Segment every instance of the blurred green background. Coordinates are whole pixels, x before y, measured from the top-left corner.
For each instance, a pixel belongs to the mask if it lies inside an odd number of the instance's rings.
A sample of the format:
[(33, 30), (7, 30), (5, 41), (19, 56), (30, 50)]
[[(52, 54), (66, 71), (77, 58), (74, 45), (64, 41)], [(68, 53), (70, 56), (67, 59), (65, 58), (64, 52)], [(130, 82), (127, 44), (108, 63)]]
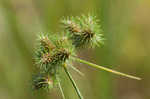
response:
[[(139, 81), (126, 78), (115, 75), (104, 71), (100, 71), (90, 67), (80, 64), (76, 64), (76, 67), (80, 69), (86, 75), (83, 77), (79, 76), (76, 72), (72, 71), (71, 72), (79, 87), (85, 99), (150, 99), (150, 77), (149, 79), (150, 71), (150, 13), (150, 0), (0, 0), (0, 99), (62, 99), (60, 92), (57, 88), (52, 90), (51, 92), (33, 92), (31, 89), (31, 82), (30, 80), (32, 75), (35, 70), (32, 57), (36, 39), (36, 34), (40, 32), (57, 32), (61, 31), (60, 20), (61, 16), (82, 15), (80, 14), (94, 13), (101, 21), (102, 28), (104, 32), (105, 38), (105, 45), (100, 48), (96, 48), (95, 50), (83, 50), (79, 52), (79, 56), (84, 59), (88, 60), (97, 64), (105, 66), (126, 73), (141, 77), (143, 80)], [(64, 77), (62, 81), (63, 87), (65, 93), (66, 99), (78, 99), (76, 94), (69, 81)]]

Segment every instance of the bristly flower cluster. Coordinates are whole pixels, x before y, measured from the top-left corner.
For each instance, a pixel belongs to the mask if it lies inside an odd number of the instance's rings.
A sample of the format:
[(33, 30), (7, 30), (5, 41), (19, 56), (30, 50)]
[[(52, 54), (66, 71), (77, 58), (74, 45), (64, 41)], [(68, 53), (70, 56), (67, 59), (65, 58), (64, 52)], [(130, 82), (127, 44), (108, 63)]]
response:
[(140, 80), (142, 78), (140, 78), (122, 73), (105, 67), (94, 64), (76, 57), (76, 51), (80, 51), (77, 49), (87, 47), (93, 48), (96, 46), (103, 44), (103, 37), (101, 28), (99, 24), (99, 20), (97, 20), (95, 16), (89, 16), (91, 15), (86, 16), (82, 15), (81, 17), (69, 17), (61, 21), (63, 24), (64, 30), (62, 31), (63, 35), (63, 36), (59, 34), (51, 34), (45, 33), (47, 34), (42, 33), (38, 35), (38, 39), (37, 44), (35, 51), (35, 55), (34, 60), (35, 60), (35, 64), (38, 68), (38, 74), (36, 74), (33, 78), (33, 85), (34, 89), (50, 89), (57, 85), (58, 85), (61, 91), (61, 92), (64, 99), (64, 95), (60, 84), (60, 71), (63, 69), (71, 82), (76, 92), (80, 99), (84, 99), (83, 98), (76, 84), (68, 70), (68, 66), (69, 66), (80, 74), (82, 75), (82, 74), (79, 70), (72, 66), (72, 61), (74, 61), (82, 63), (87, 64), (92, 67), (110, 72), (119, 75), (134, 79)]
[(87, 46), (85, 47), (89, 46), (91, 47), (100, 46), (102, 43), (103, 45), (103, 39), (104, 41), (103, 37), (102, 30), (100, 26), (99, 21), (96, 17), (97, 16), (93, 16), (89, 15), (87, 16), (83, 15), (80, 17), (69, 17), (65, 19), (62, 20), (62, 22), (65, 28), (65, 31), (68, 35), (69, 39), (71, 39), (74, 46), (79, 48), (80, 47)]
[[(35, 51), (35, 59), (34, 57), (35, 63), (40, 70), (40, 73), (34, 77), (34, 82), (33, 84), (35, 89), (42, 88), (51, 88), (55, 83), (53, 83), (53, 80), (56, 80), (59, 74), (59, 68), (60, 70), (65, 62), (69, 63), (69, 56), (71, 55), (75, 55), (74, 47), (72, 45), (68, 39), (64, 36), (55, 35), (43, 34), (39, 34), (38, 40), (38, 44)], [(52, 83), (48, 83), (50, 80), (48, 79), (52, 79), (51, 80)], [(51, 87), (47, 87), (47, 86), (51, 86)]]
[[(67, 64), (71, 65), (71, 61), (69, 57), (72, 56), (76, 56), (75, 51), (79, 48), (88, 45), (86, 46), (91, 46), (93, 47), (97, 45), (102, 44), (102, 40), (103, 40), (101, 32), (102, 32), (99, 24), (97, 23), (99, 22), (96, 18), (95, 16), (89, 16), (91, 15), (86, 16), (82, 15), (81, 17), (72, 17), (65, 19), (62, 20), (61, 22), (62, 22), (64, 27), (63, 36), (55, 34), (51, 35), (47, 33), (46, 34), (42, 33), (38, 35), (38, 44), (35, 51), (35, 58), (34, 56), (35, 63), (40, 70), (40, 73), (34, 77), (34, 82), (33, 84), (35, 89), (47, 87), (45, 88), (48, 88), (49, 84), (51, 84), (50, 86), (53, 86), (54, 83), (49, 83), (47, 81), (48, 78), (52, 78), (51, 82), (59, 78), (59, 70), (65, 65), (63, 64)], [(78, 71), (77, 69), (74, 70)]]

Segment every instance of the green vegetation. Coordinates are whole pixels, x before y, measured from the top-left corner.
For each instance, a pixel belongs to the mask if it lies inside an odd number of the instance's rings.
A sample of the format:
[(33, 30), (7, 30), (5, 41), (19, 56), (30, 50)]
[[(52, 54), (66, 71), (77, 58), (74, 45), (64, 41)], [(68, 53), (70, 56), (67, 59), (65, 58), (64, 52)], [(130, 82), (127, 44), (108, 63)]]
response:
[[(85, 99), (149, 99), (150, 85), (149, 86), (150, 80), (149, 78), (150, 72), (150, 45), (149, 43), (150, 31), (149, 27), (150, 23), (150, 6), (149, 0), (112, 0), (43, 0), (0, 0), (0, 99), (62, 99), (62, 97), (68, 99), (78, 99), (79, 95)], [(44, 37), (48, 37), (48, 42), (54, 46), (58, 45), (56, 41), (67, 39), (68, 43), (63, 44), (59, 43), (60, 47), (55, 47), (56, 51), (52, 50), (54, 48), (41, 47), (45, 46), (44, 41), (40, 41)], [(122, 76), (124, 73), (141, 77), (142, 81), (139, 81)], [(55, 57), (56, 56), (63, 51), (62, 48), (69, 52), (69, 58)], [(82, 25), (88, 22), (87, 17), (91, 16), (96, 15), (96, 17), (91, 17), (94, 19), (94, 23), (86, 25)], [(73, 26), (78, 27), (74, 31), (70, 31), (67, 21), (71, 20)], [(97, 39), (93, 38), (93, 33), (99, 34)], [(52, 52), (52, 55), (46, 54), (50, 48)], [(44, 59), (51, 59), (56, 61), (51, 62)], [(93, 32), (90, 31), (85, 28), (90, 28)], [(36, 56), (41, 54), (45, 57)], [(121, 75), (115, 75), (114, 73), (120, 74), (122, 71)], [(88, 37), (86, 33), (91, 33)], [(90, 26), (94, 24), (94, 28)], [(42, 57), (43, 61), (39, 61)], [(55, 63), (55, 67), (51, 65)], [(66, 68), (68, 72), (64, 72)], [(43, 65), (42, 62), (46, 62)], [(117, 72), (113, 70), (121, 71)], [(88, 14), (90, 11), (91, 15)], [(73, 86), (76, 85), (76, 88)]]
[[(74, 61), (86, 64), (95, 68), (103, 70), (119, 75), (134, 79), (141, 80), (141, 78), (136, 77), (112, 70), (102, 66), (97, 65), (81, 59), (77, 58), (76, 51), (77, 50), (81, 50), (81, 48), (87, 47), (89, 46), (93, 48), (97, 45), (97, 46), (103, 42), (103, 40), (101, 32), (102, 31), (99, 25), (98, 21), (95, 16), (90, 16), (89, 14), (86, 18), (86, 16), (82, 15), (81, 17), (72, 17), (67, 19), (63, 19), (62, 24), (63, 22), (64, 28), (63, 36), (59, 35), (39, 34), (38, 43), (36, 48), (35, 49), (35, 63), (39, 69), (39, 73), (38, 75), (34, 77), (33, 82), (34, 89), (39, 89), (44, 88), (49, 89), (53, 88), (54, 85), (56, 85), (60, 84), (61, 79), (60, 78), (60, 71), (62, 71), (58, 69), (63, 69), (70, 80), (72, 84), (76, 91), (76, 92), (80, 99), (84, 99), (80, 92), (76, 84), (68, 70), (68, 66), (72, 65), (72, 61)], [(63, 96), (64, 98), (64, 94), (62, 89), (60, 85), (59, 86)]]

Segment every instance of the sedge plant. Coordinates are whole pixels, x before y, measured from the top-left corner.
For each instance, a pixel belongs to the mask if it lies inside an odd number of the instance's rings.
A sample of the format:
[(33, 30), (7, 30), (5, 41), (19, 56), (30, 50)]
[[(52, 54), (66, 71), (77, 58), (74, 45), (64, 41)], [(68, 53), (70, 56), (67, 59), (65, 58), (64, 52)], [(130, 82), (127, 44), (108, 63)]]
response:
[(71, 74), (68, 69), (70, 67), (77, 72), (82, 75), (83, 75), (83, 73), (73, 66), (72, 61), (81, 63), (86, 64), (89, 66), (112, 73), (122, 76), (127, 77), (132, 79), (141, 80), (141, 78), (133, 76), (113, 70), (90, 62), (79, 58), (76, 54), (80, 49), (89, 48), (94, 48), (95, 46), (99, 46), (103, 44), (104, 38), (102, 32), (102, 30), (100, 26), (99, 21), (96, 17), (97, 16), (87, 15), (88, 16), (83, 15), (81, 16), (63, 18), (61, 21), (63, 28), (62, 35), (58, 34), (56, 34), (42, 33), (38, 34), (37, 45), (35, 49), (34, 61), (36, 66), (38, 67), (37, 73), (33, 78), (33, 88), (37, 90), (42, 89), (50, 90), (56, 86), (58, 86), (59, 87), (62, 94), (63, 99), (65, 99), (65, 95), (64, 94), (61, 85), (60, 73), (63, 69), (71, 83), (75, 90), (79, 98), (79, 99), (83, 99), (83, 97), (80, 92), (80, 91), (75, 82)]

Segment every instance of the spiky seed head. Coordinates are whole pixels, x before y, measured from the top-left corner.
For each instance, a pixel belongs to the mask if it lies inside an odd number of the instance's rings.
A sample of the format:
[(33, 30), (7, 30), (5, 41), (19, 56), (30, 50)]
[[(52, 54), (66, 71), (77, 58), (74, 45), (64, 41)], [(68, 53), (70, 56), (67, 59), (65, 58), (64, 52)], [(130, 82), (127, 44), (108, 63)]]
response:
[(53, 50), (55, 47), (48, 38), (47, 36), (43, 38), (42, 37), (41, 42), (40, 40), (41, 45), (45, 47), (45, 49), (49, 50)]
[(103, 40), (102, 30), (99, 24), (99, 20), (96, 20), (98, 19), (94, 16), (90, 15), (87, 16), (83, 15), (80, 17), (72, 17), (65, 19), (62, 20), (62, 22), (65, 28), (65, 32), (68, 34), (69, 38), (70, 39), (71, 39), (74, 46), (78, 48), (85, 46), (88, 46), (93, 47), (98, 46), (102, 44), (104, 39)]
[(74, 46), (73, 47), (71, 42), (70, 44), (70, 42), (66, 36), (53, 35), (49, 35), (47, 34), (45, 35), (41, 35), (39, 38), (40, 44), (37, 46), (35, 55), (35, 59), (36, 65), (40, 67), (40, 69), (51, 73), (51, 74), (55, 74), (57, 72), (58, 66), (63, 66), (61, 65), (67, 61), (65, 60), (69, 60), (69, 56), (71, 55), (75, 55)]
[(47, 53), (43, 54), (43, 55), (41, 59), (41, 61), (43, 64), (47, 64), (52, 61), (50, 53)]
[(41, 89), (45, 89), (48, 90), (53, 88), (55, 84), (54, 85), (55, 78), (54, 77), (50, 77), (50, 75), (42, 73), (38, 74), (33, 77), (33, 89), (37, 90)]
[[(72, 20), (70, 20), (69, 18), (67, 19), (62, 20), (62, 22), (65, 28), (66, 29), (70, 32), (72, 33), (77, 32), (81, 32), (80, 27)], [(73, 20), (73, 17), (72, 18)]]

